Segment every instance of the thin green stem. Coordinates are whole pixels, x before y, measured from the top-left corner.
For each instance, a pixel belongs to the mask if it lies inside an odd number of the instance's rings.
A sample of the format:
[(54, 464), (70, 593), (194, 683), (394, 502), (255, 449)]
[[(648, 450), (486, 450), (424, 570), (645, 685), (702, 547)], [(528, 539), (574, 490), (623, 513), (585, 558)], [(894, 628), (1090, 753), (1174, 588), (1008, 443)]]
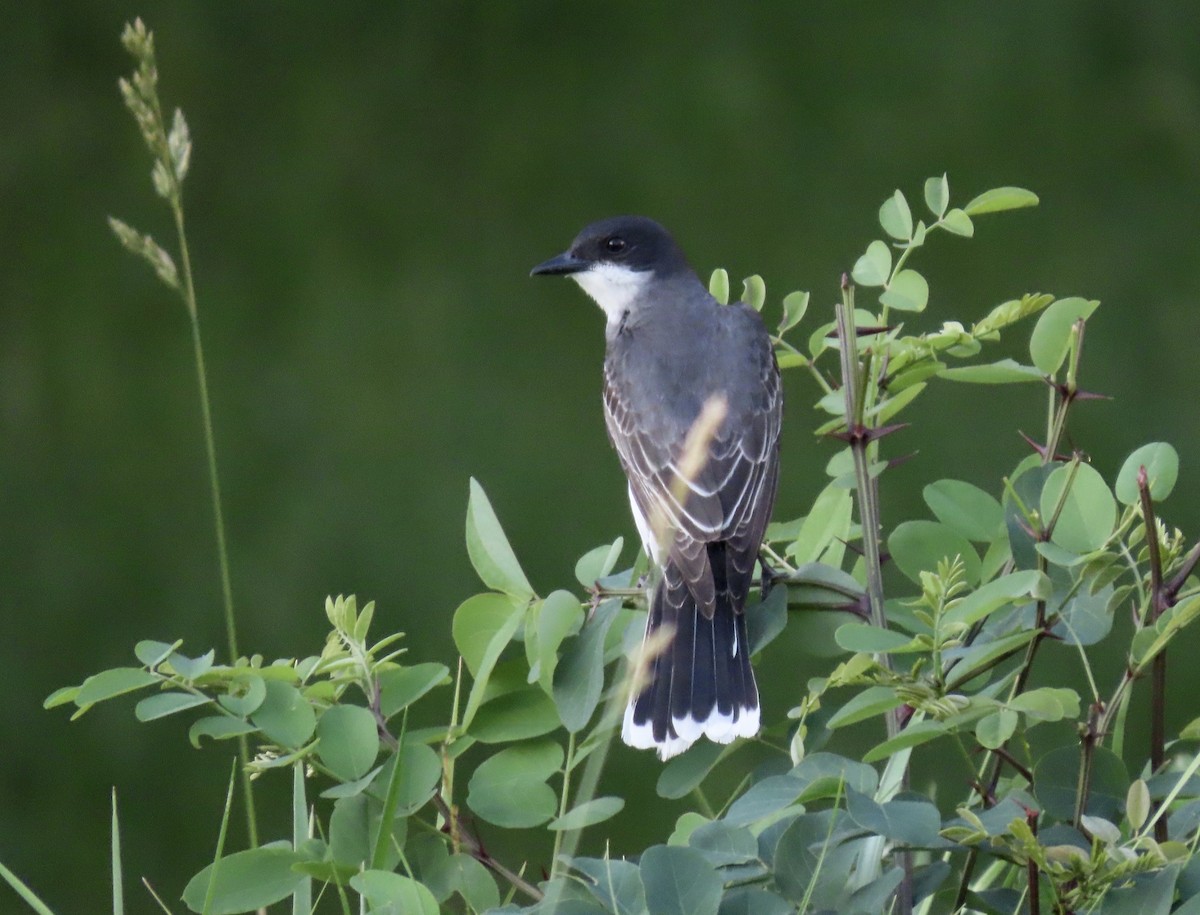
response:
[[(574, 757), (576, 746), (576, 736), (574, 732), (569, 732), (566, 753), (562, 774), (562, 782), (558, 815), (560, 819), (566, 815), (569, 801), (570, 789), (570, 774), (574, 765)], [(550, 870), (551, 879), (557, 874), (559, 867), (559, 856), (561, 852), (565, 829), (557, 829), (555, 835)]]

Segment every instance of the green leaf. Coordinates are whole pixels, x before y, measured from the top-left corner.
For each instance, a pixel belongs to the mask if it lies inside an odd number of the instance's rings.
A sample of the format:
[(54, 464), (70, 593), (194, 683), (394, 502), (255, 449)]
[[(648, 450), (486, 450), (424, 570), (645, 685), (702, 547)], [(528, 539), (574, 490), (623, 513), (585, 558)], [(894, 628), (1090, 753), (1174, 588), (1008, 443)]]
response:
[(483, 743), (496, 743), (522, 740), (543, 735), (559, 727), (560, 723), (557, 707), (551, 698), (538, 686), (505, 694), (483, 704), (479, 709), (470, 728), (470, 734)]
[(796, 326), (803, 318), (809, 306), (810, 296), (809, 292), (794, 291), (783, 298), (783, 315), (777, 332), (781, 335)]
[(837, 628), (834, 637), (840, 647), (851, 652), (874, 653), (885, 653), (907, 647), (912, 644), (912, 638), (909, 634), (881, 628), (863, 622), (849, 622)]
[(702, 854), (712, 866), (723, 867), (753, 863), (757, 863), (758, 853), (758, 844), (754, 835), (749, 828), (734, 826), (723, 820), (718, 820), (698, 826), (689, 836), (687, 844)]
[(662, 767), (657, 780), (656, 791), (661, 798), (676, 799), (686, 796), (702, 782), (726, 751), (727, 747), (708, 741), (698, 741), (682, 754), (673, 758)]
[(444, 664), (430, 662), (385, 671), (379, 675), (380, 695), (380, 709), (385, 718), (390, 718), (419, 699), (437, 686), (446, 685), (451, 682), (448, 669)]
[(1074, 690), (1067, 688), (1044, 687), (1025, 691), (1006, 703), (1008, 707), (1024, 714), (1029, 718), (1042, 721), (1057, 721), (1066, 718), (1076, 718), (1080, 712), (1080, 697)]
[(898, 240), (907, 240), (911, 238), (913, 233), (913, 222), (911, 212), (906, 199), (902, 192), (897, 189), (892, 196), (881, 205), (879, 212), (879, 222), (884, 231)]
[(904, 269), (899, 272), (888, 286), (887, 290), (879, 298), (880, 303), (890, 308), (908, 312), (919, 312), (924, 311), (928, 302), (929, 288), (926, 279), (914, 269)]
[(634, 863), (626, 860), (606, 858), (577, 858), (571, 860), (571, 866), (588, 878), (590, 891), (608, 912), (618, 915), (645, 915), (646, 910), (645, 895), (638, 866)]
[(141, 700), (135, 708), (135, 715), (139, 721), (145, 722), (165, 717), (175, 713), (206, 704), (208, 700), (207, 696), (175, 691), (171, 691), (154, 695)]
[[(1080, 757), (1079, 746), (1064, 746), (1050, 751), (1040, 758), (1034, 769), (1034, 793), (1046, 812), (1056, 819), (1068, 821), (1074, 814)], [(1118, 820), (1128, 791), (1129, 779), (1123, 761), (1106, 747), (1098, 746), (1093, 749), (1091, 788), (1084, 813), (1114, 821)]]
[(757, 782), (733, 802), (724, 818), (726, 823), (737, 826), (749, 825), (773, 816), (781, 810), (795, 803), (805, 787), (805, 782), (791, 774), (781, 774), (767, 777)]
[(804, 912), (834, 910), (847, 893), (847, 884), (855, 859), (859, 853), (859, 846), (853, 843), (839, 843), (833, 828), (846, 816), (843, 811), (826, 810), (800, 816), (790, 823), (779, 837), (773, 860), (776, 884), (780, 892), (796, 903), (808, 902)]
[(499, 649), (503, 649), (515, 632), (517, 623), (524, 614), (524, 605), (505, 595), (494, 593), (483, 593), (469, 598), (460, 605), (455, 612), (452, 624), (452, 635), (456, 646), (473, 677), (478, 679), (486, 658), (491, 654), (499, 655), (495, 643), (507, 633)]
[(972, 585), (980, 580), (981, 563), (978, 555), (966, 537), (947, 525), (931, 521), (917, 520), (904, 522), (897, 526), (888, 539), (888, 549), (898, 568), (911, 580), (920, 584), (920, 571), (935, 571), (940, 560), (961, 557), (965, 568), (965, 580)]
[(955, 208), (950, 210), (942, 217), (941, 224), (945, 229), (953, 234), (965, 237), (972, 237), (974, 232), (973, 224), (969, 215), (961, 209)]
[(397, 800), (396, 815), (400, 817), (408, 816), (420, 809), (432, 796), (442, 777), (442, 763), (437, 753), (426, 744), (411, 742), (406, 738), (397, 752), (381, 767), (372, 784), (372, 791), (383, 797), (392, 778), (392, 774), (398, 764), (400, 768), (397, 777), (399, 783), (395, 788)]
[(947, 479), (927, 485), (923, 491), (923, 498), (937, 519), (972, 541), (990, 542), (1003, 531), (1003, 510), (998, 500), (983, 490), (967, 482)]
[(1169, 496), (1175, 485), (1178, 476), (1179, 460), (1176, 450), (1167, 442), (1154, 442), (1136, 449), (1124, 462), (1118, 475), (1115, 489), (1117, 498), (1125, 505), (1135, 505), (1141, 501), (1136, 479), (1142, 465), (1146, 468), (1149, 492), (1153, 501), (1160, 502)]
[(49, 710), (67, 704), (73, 703), (80, 690), (80, 686), (71, 686), (67, 687), (62, 687), (52, 692), (43, 702), (43, 708)]
[(968, 215), (975, 216), (990, 213), (1035, 206), (1039, 203), (1039, 198), (1031, 191), (1017, 187), (1001, 187), (986, 191), (971, 200), (964, 209)]
[[(207, 911), (211, 915), (236, 915), (272, 905), (292, 894), (307, 877), (292, 868), (304, 859), (287, 844), (272, 844), (226, 856), (214, 865), (210, 864), (192, 878), (183, 891), (183, 900), (193, 912)], [(211, 878), (214, 884), (210, 904), (206, 909), (205, 904)]]
[(1151, 796), (1146, 782), (1139, 778), (1132, 782), (1127, 793), (1125, 806), (1126, 816), (1132, 830), (1138, 831), (1147, 820), (1151, 809)]
[(1049, 598), (1052, 589), (1049, 579), (1042, 573), (1036, 570), (1022, 570), (999, 578), (981, 586), (969, 594), (953, 602), (942, 616), (945, 623), (963, 626), (972, 626), (1000, 608), (1014, 602)]
[(488, 587), (504, 592), (524, 601), (533, 597), (534, 592), (519, 564), (484, 490), (473, 477), (470, 482), (470, 491), (466, 527), (466, 543), (471, 562), (480, 578)]
[(620, 609), (620, 598), (605, 600), (597, 609), (590, 623), (566, 648), (554, 672), (553, 681), (553, 697), (563, 724), (569, 732), (576, 733), (583, 729), (590, 720), (599, 702), (603, 687), (604, 671), (604, 644), (608, 630)]
[(295, 687), (281, 681), (269, 680), (266, 684), (266, 697), (261, 705), (250, 717), (252, 722), (268, 739), (285, 747), (296, 748), (305, 743), (313, 734), (316, 728), (316, 718), (313, 708)]
[(0, 863), (0, 879), (3, 879), (36, 915), (54, 915), (47, 905), (22, 881), (7, 867)]
[(189, 729), (188, 737), (193, 747), (200, 748), (201, 737), (209, 737), (215, 740), (225, 739), (251, 733), (256, 730), (255, 726), (240, 718), (230, 717), (221, 715), (202, 718), (194, 722)]
[[(501, 654), (513, 637), (525, 614), (524, 607), (498, 595), (484, 595), (468, 599), (456, 612), (452, 626), (454, 639), (475, 680), (460, 724), (464, 730), (468, 728), (484, 697), (490, 675)], [(499, 600), (486, 600), (493, 597)]]
[(925, 847), (937, 845), (942, 820), (936, 807), (928, 801), (894, 800), (881, 804), (865, 794), (848, 787), (846, 793), (847, 811), (852, 819), (862, 828), (895, 842), (911, 846)]
[[(381, 826), (382, 806), (380, 802), (366, 795), (359, 795), (340, 798), (335, 802), (328, 824), (328, 854), (336, 864), (344, 868), (350, 868), (352, 873), (371, 865), (373, 841)], [(402, 816), (393, 821), (392, 835), (402, 847), (407, 835), (407, 822)], [(391, 866), (398, 862), (399, 857), (389, 843), (386, 865)]]
[(786, 550), (800, 565), (817, 561), (831, 544), (839, 538), (845, 539), (848, 535), (852, 508), (851, 493), (830, 483), (817, 497), (808, 516), (805, 517), (796, 540)]
[(579, 805), (549, 823), (546, 827), (553, 831), (573, 831), (597, 824), (611, 818), (623, 809), (625, 802), (621, 797), (606, 796), (594, 798)]
[(1032, 362), (1043, 374), (1052, 376), (1057, 373), (1068, 353), (1073, 325), (1080, 319), (1086, 320), (1095, 310), (1100, 302), (1076, 297), (1057, 300), (1042, 312), (1031, 335), (1029, 347)]
[(939, 376), (948, 380), (967, 383), (996, 384), (1021, 383), (1044, 380), (1042, 373), (1034, 367), (1020, 364), (1009, 358), (991, 363), (945, 368), (938, 372)]
[(559, 662), (559, 650), (565, 638), (578, 634), (582, 628), (585, 616), (582, 606), (575, 596), (566, 591), (558, 590), (548, 595), (542, 603), (537, 620), (538, 679), (543, 689), (550, 696), (553, 692), (554, 675)]
[(231, 692), (217, 697), (221, 706), (235, 715), (242, 717), (247, 717), (259, 708), (266, 697), (265, 680), (257, 674), (245, 674), (228, 682)]
[(715, 870), (698, 851), (685, 847), (657, 845), (643, 852), (639, 867), (644, 888), (648, 912), (652, 915), (716, 915), (721, 901), (723, 882)]
[(550, 820), (556, 812), (557, 796), (544, 781), (561, 768), (563, 760), (562, 747), (549, 739), (519, 744), (501, 751), (483, 762), (475, 771), (469, 782), (467, 803), (478, 816), (498, 826), (517, 828), (537, 826)]
[(211, 649), (203, 655), (196, 658), (190, 658), (177, 652), (172, 653), (165, 663), (169, 665), (171, 669), (187, 680), (194, 681), (209, 672), (212, 668), (215, 657), (215, 651)]
[(765, 284), (761, 276), (753, 275), (743, 280), (743, 292), (740, 300), (750, 306), (756, 311), (761, 312), (765, 301), (766, 293)]
[(716, 268), (711, 275), (709, 285), (709, 292), (720, 304), (727, 305), (729, 300), (729, 279), (727, 271), (723, 268)]
[(936, 218), (941, 218), (945, 212), (949, 201), (949, 192), (947, 175), (943, 174), (940, 178), (934, 177), (926, 179), (924, 187), (924, 199), (929, 210)]
[(575, 568), (575, 577), (585, 589), (594, 588), (597, 582), (610, 574), (615, 566), (624, 544), (623, 537), (618, 537), (612, 544), (604, 545), (592, 549), (579, 559)]
[(486, 868), (472, 856), (464, 853), (460, 853), (447, 857), (439, 866), (435, 881), (449, 888), (451, 892), (457, 892), (471, 909), (476, 912), (483, 912), (498, 907), (500, 903), (499, 893), (496, 882)]
[(366, 898), (373, 911), (411, 915), (438, 915), (440, 910), (437, 901), (426, 887), (412, 878), (391, 872), (379, 870), (368, 870), (351, 877), (349, 885)]
[(1018, 714), (1014, 711), (1002, 708), (987, 714), (977, 722), (975, 732), (979, 744), (987, 749), (994, 750), (1003, 746), (1014, 733), (1019, 720)]
[(327, 709), (317, 722), (316, 734), (320, 741), (317, 747), (317, 755), (336, 777), (343, 781), (352, 781), (361, 777), (372, 767), (379, 752), (380, 740), (375, 716), (367, 708), (351, 705), (339, 705)]
[(826, 725), (831, 731), (884, 713), (903, 704), (903, 700), (892, 688), (883, 686), (872, 686), (864, 689), (851, 699), (840, 706), (828, 720)]
[(148, 668), (154, 668), (165, 660), (182, 644), (182, 640), (177, 640), (174, 644), (151, 640), (142, 640), (135, 645), (134, 652), (138, 660)]
[(1112, 493), (1101, 476), (1090, 464), (1062, 465), (1050, 475), (1043, 488), (1040, 500), (1040, 514), (1048, 522), (1061, 502), (1062, 507), (1051, 535), (1052, 542), (1076, 553), (1089, 553), (1102, 547), (1114, 530), (1117, 518), (1117, 506)]
[(866, 253), (859, 258), (852, 269), (852, 278), (858, 285), (872, 287), (883, 286), (887, 281), (891, 271), (892, 262), (891, 251), (885, 242), (877, 240), (871, 242), (867, 249)]
[(141, 668), (122, 667), (105, 670), (84, 680), (74, 700), (75, 704), (81, 708), (159, 683), (159, 677)]
[(935, 739), (949, 732), (949, 725), (941, 721), (931, 720), (924, 720), (908, 726), (895, 737), (884, 741), (867, 752), (861, 760), (865, 763), (872, 763), (886, 758), (904, 749), (917, 746)]

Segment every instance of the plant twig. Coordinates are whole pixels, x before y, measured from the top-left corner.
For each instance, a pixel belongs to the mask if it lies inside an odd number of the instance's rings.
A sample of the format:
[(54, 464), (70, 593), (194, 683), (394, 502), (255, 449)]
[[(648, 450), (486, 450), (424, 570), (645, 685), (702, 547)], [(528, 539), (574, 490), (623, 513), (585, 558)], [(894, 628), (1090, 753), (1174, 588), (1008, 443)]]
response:
[[(1144, 465), (1138, 469), (1137, 482), (1142, 511), (1149, 557), (1151, 585), (1147, 618), (1143, 625), (1153, 626), (1168, 605), (1163, 579), (1162, 559), (1156, 518), (1149, 487), (1147, 470)], [(1153, 659), (1151, 682), (1151, 728), (1149, 753), (1151, 773), (1160, 772), (1165, 762), (1165, 720), (1167, 651), (1164, 647)], [(1155, 823), (1155, 839), (1164, 843), (1168, 837), (1166, 811)]]

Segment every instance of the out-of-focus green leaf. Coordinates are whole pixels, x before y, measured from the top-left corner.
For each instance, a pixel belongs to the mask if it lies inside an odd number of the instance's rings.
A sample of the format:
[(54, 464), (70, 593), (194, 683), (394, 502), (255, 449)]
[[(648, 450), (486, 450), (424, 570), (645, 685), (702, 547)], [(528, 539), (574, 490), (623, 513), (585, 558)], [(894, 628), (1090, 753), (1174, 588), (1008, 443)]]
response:
[(1147, 480), (1151, 499), (1156, 502), (1166, 499), (1174, 488), (1178, 475), (1179, 457), (1173, 446), (1165, 442), (1154, 442), (1136, 449), (1124, 462), (1118, 475), (1115, 489), (1117, 498), (1125, 505), (1139, 504), (1140, 498), (1137, 482), (1139, 470), (1144, 466), (1147, 472)]
[(829, 484), (817, 497), (808, 516), (805, 517), (796, 540), (787, 548), (787, 552), (799, 564), (816, 562), (830, 545), (838, 538), (848, 537), (852, 508), (852, 498), (849, 491)]
[(565, 638), (580, 632), (584, 622), (585, 614), (579, 601), (569, 592), (559, 590), (553, 592), (543, 601), (537, 619), (537, 638), (538, 678), (542, 688), (548, 695), (552, 695), (554, 674), (559, 662), (559, 650)]
[(978, 554), (965, 537), (947, 525), (937, 522), (922, 520), (901, 522), (888, 538), (888, 549), (897, 566), (910, 580), (919, 583), (920, 571), (935, 571), (940, 560), (961, 557), (965, 570), (965, 580), (972, 585), (980, 580), (981, 563)]
[(534, 592), (519, 564), (486, 494), (478, 482), (473, 477), (470, 482), (470, 490), (466, 527), (466, 543), (471, 562), (481, 580), (490, 588), (507, 593), (520, 600), (529, 600)]
[(619, 537), (611, 544), (599, 546), (587, 552), (578, 561), (575, 568), (575, 577), (583, 587), (589, 589), (593, 588), (599, 580), (609, 575), (615, 567), (624, 543), (623, 537)]
[(469, 783), (467, 803), (478, 816), (499, 826), (518, 828), (537, 826), (550, 820), (556, 812), (557, 796), (544, 781), (560, 769), (563, 759), (563, 749), (550, 739), (514, 745), (484, 760), (475, 771)]
[(1071, 297), (1056, 301), (1041, 314), (1030, 337), (1029, 350), (1033, 364), (1045, 375), (1055, 375), (1068, 353), (1072, 329), (1077, 320), (1089, 318), (1100, 302), (1076, 297)]
[(891, 251), (885, 242), (876, 240), (871, 242), (867, 249), (866, 253), (857, 260), (852, 270), (852, 277), (855, 283), (862, 286), (875, 287), (882, 286), (886, 283), (891, 271), (892, 263)]
[(976, 723), (975, 734), (980, 745), (988, 749), (994, 750), (1000, 748), (1013, 734), (1019, 721), (1019, 717), (1015, 711), (1001, 708), (988, 714)]
[(938, 218), (942, 217), (946, 210), (949, 200), (948, 176), (944, 174), (940, 177), (931, 177), (926, 180), (924, 186), (924, 197), (926, 204), (932, 215)]
[(318, 739), (317, 754), (325, 765), (342, 781), (352, 781), (361, 777), (372, 767), (379, 752), (380, 740), (375, 716), (367, 708), (351, 705), (338, 705), (327, 709), (318, 720), (316, 732)]
[(266, 696), (260, 706), (250, 717), (252, 722), (269, 740), (289, 748), (297, 748), (311, 738), (316, 728), (316, 717), (312, 707), (296, 688), (287, 683), (271, 680), (266, 682)]
[(998, 500), (978, 487), (963, 481), (946, 479), (927, 485), (922, 492), (924, 500), (938, 520), (952, 528), (972, 541), (991, 542), (1003, 529), (1003, 510)]
[(406, 915), (438, 915), (439, 909), (437, 901), (425, 886), (413, 879), (396, 873), (379, 870), (367, 870), (351, 878), (350, 883), (353, 888), (365, 897), (374, 912), (402, 913)]
[(225, 739), (250, 733), (256, 730), (255, 726), (240, 718), (221, 716), (210, 716), (195, 721), (189, 729), (189, 740), (195, 748), (199, 748), (201, 737), (209, 737), (216, 740)]
[(893, 195), (882, 204), (879, 211), (879, 221), (882, 228), (891, 236), (899, 240), (908, 240), (913, 235), (913, 223), (910, 208), (904, 195), (900, 190), (896, 190)]
[(944, 623), (970, 627), (998, 609), (1013, 602), (1049, 598), (1051, 591), (1050, 581), (1044, 574), (1036, 570), (1021, 570), (991, 581), (952, 603), (943, 616)]
[(952, 367), (941, 370), (938, 375), (948, 380), (968, 383), (995, 384), (1023, 383), (1032, 381), (1039, 382), (1043, 379), (1042, 373), (1034, 367), (1020, 364), (1009, 358), (992, 363)]
[(904, 269), (897, 274), (879, 300), (881, 304), (897, 310), (909, 312), (919, 312), (924, 311), (928, 302), (929, 288), (926, 279), (914, 269)]
[(139, 721), (150, 721), (205, 704), (208, 700), (206, 696), (189, 693), (171, 691), (150, 696), (140, 701), (135, 708), (135, 715)]
[(577, 830), (600, 823), (613, 817), (623, 809), (625, 801), (618, 797), (609, 796), (594, 798), (581, 804), (549, 823), (546, 827), (553, 831), (562, 831)]
[(709, 285), (709, 292), (720, 304), (724, 305), (728, 304), (729, 298), (729, 279), (728, 272), (723, 268), (716, 268), (711, 275)]
[(912, 644), (912, 637), (907, 634), (859, 622), (852, 622), (841, 625), (835, 632), (835, 642), (846, 651), (868, 653), (886, 653), (907, 647)]
[(440, 884), (447, 886), (451, 892), (457, 892), (474, 912), (482, 912), (498, 907), (500, 903), (499, 891), (495, 880), (490, 873), (479, 861), (467, 854), (461, 852), (448, 857), (440, 864), (438, 873), (434, 879)]
[(810, 293), (802, 291), (794, 291), (783, 298), (783, 315), (777, 332), (781, 335), (796, 326), (803, 318), (809, 306)]
[(936, 807), (931, 802), (910, 800), (893, 800), (883, 804), (878, 803), (868, 795), (848, 788), (846, 792), (847, 810), (853, 820), (864, 829), (898, 843), (911, 846), (926, 847), (938, 844), (941, 819)]
[(106, 670), (84, 679), (74, 700), (75, 704), (81, 708), (159, 683), (159, 677), (141, 668), (120, 667)]
[(727, 747), (708, 741), (698, 741), (682, 754), (673, 758), (662, 767), (657, 781), (656, 790), (661, 798), (677, 799), (687, 795), (702, 782), (725, 752)]
[(741, 301), (750, 306), (756, 311), (761, 312), (765, 302), (766, 294), (765, 284), (761, 276), (753, 275), (743, 280), (743, 290)]
[(903, 704), (903, 699), (897, 695), (893, 688), (882, 686), (872, 686), (864, 689), (848, 701), (838, 707), (825, 725), (832, 730), (846, 726), (884, 713)]
[[(213, 915), (236, 915), (269, 906), (289, 896), (306, 877), (292, 869), (303, 858), (286, 843), (272, 844), (222, 857), (216, 866), (209, 865), (192, 878), (183, 891), (183, 900), (193, 912), (207, 911)], [(211, 904), (205, 909), (210, 880), (214, 881)]]
[(1029, 190), (1017, 187), (999, 187), (984, 192), (973, 199), (963, 208), (968, 215), (973, 216), (1027, 207), (1036, 206), (1039, 202), (1038, 196)]
[(756, 783), (733, 802), (723, 819), (731, 825), (749, 825), (772, 815), (796, 801), (805, 787), (804, 782), (790, 774), (770, 776)]
[(965, 237), (973, 236), (974, 228), (970, 216), (961, 209), (955, 208), (948, 211), (942, 218), (942, 224), (945, 229), (953, 234)]
[(603, 666), (605, 637), (620, 607), (620, 599), (608, 599), (598, 607), (589, 625), (585, 626), (578, 637), (567, 646), (554, 672), (553, 683), (553, 698), (564, 726), (572, 733), (582, 730), (591, 718), (602, 694), (604, 674)]
[(1041, 493), (1040, 508), (1042, 518), (1048, 520), (1054, 518), (1056, 509), (1061, 505), (1051, 536), (1052, 542), (1079, 554), (1089, 553), (1102, 547), (1114, 530), (1117, 518), (1117, 507), (1112, 492), (1101, 476), (1090, 464), (1062, 465), (1049, 476)]
[(557, 728), (560, 723), (558, 711), (552, 699), (539, 686), (505, 694), (483, 704), (479, 709), (470, 728), (470, 734), (483, 743), (496, 743), (522, 740), (543, 735)]
[(379, 675), (380, 697), (380, 709), (385, 717), (390, 718), (419, 699), (437, 686), (446, 685), (451, 682), (448, 669), (444, 664), (430, 662), (388, 670)]
[(701, 853), (691, 848), (659, 845), (646, 849), (639, 864), (649, 915), (716, 915), (720, 904), (723, 885), (722, 879)]
[(463, 729), (468, 727), (483, 698), (490, 674), (504, 649), (511, 640), (522, 620), (525, 612), (524, 606), (503, 595), (488, 593), (470, 598), (459, 607), (455, 614), (452, 626), (454, 641), (475, 680), (462, 720)]

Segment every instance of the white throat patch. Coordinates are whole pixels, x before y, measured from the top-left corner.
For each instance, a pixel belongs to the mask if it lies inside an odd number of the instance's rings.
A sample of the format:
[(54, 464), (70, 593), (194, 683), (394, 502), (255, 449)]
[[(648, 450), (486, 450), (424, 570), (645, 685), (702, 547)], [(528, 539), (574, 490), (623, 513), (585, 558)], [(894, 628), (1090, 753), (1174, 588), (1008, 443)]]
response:
[(618, 265), (599, 263), (586, 270), (570, 275), (579, 285), (603, 310), (610, 326), (617, 324), (633, 302), (653, 276), (653, 271), (635, 271)]

